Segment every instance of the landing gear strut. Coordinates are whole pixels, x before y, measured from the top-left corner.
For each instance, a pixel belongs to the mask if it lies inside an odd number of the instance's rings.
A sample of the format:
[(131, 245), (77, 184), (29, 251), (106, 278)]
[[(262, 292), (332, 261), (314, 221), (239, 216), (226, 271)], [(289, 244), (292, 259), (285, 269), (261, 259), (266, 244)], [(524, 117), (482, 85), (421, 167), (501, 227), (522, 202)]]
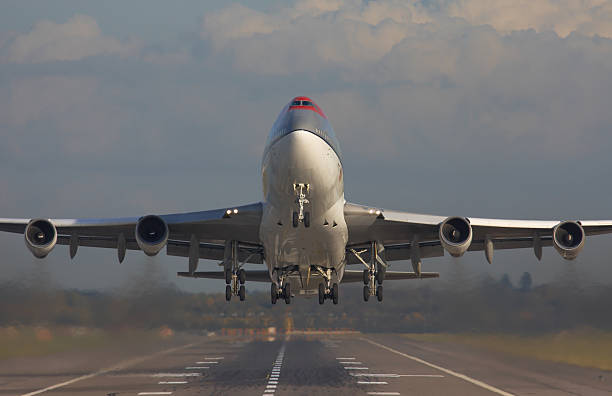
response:
[[(379, 254), (384, 251), (384, 246), (379, 242), (371, 242), (370, 249), (365, 249), (359, 252), (352, 248), (351, 251), (366, 268), (363, 272), (363, 281), (364, 285), (363, 292), (363, 298), (366, 303), (370, 297), (376, 296), (380, 303), (383, 299), (383, 283), (387, 265)], [(370, 250), (370, 261), (368, 264), (360, 255)]]
[(240, 301), (244, 301), (246, 297), (246, 291), (245, 284), (247, 275), (245, 270), (241, 267), (249, 260), (250, 256), (243, 263), (239, 263), (238, 258), (239, 247), (237, 241), (227, 241), (225, 248), (225, 258), (223, 262), (226, 287), (226, 300), (230, 301), (232, 295), (239, 297)]
[(279, 298), (284, 300), (286, 304), (290, 304), (292, 299), (291, 288), (291, 284), (285, 280), (285, 276), (280, 276), (279, 278), (280, 288), (276, 281), (271, 284), (271, 303), (275, 305)]

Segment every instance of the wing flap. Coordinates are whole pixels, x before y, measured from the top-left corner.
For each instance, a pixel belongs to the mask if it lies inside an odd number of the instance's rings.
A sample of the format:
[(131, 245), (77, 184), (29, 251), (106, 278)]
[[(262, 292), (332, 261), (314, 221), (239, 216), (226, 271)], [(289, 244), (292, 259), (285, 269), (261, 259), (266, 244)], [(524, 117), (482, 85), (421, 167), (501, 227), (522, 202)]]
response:
[[(225, 275), (223, 271), (199, 271), (192, 274), (188, 272), (178, 272), (177, 275), (181, 277), (201, 278), (214, 279), (225, 279)], [(271, 282), (270, 275), (268, 271), (259, 270), (255, 271), (247, 270), (246, 275), (247, 282), (264, 282), (268, 283)]]
[[(438, 278), (440, 273), (426, 272), (422, 272), (420, 276), (413, 272), (386, 271), (385, 274), (385, 280), (394, 280), (417, 279)], [(345, 270), (342, 280), (343, 283), (359, 283), (363, 282), (363, 271)]]

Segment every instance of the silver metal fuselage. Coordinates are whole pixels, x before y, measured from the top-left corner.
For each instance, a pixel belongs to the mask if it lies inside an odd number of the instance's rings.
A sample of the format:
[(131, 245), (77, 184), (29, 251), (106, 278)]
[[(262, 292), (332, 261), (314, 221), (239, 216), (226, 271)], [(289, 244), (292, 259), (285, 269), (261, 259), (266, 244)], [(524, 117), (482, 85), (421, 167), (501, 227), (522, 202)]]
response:
[[(263, 215), (260, 228), (260, 238), (265, 250), (265, 258), (272, 281), (277, 281), (280, 274), (285, 274), (294, 294), (314, 294), (323, 278), (318, 271), (331, 269), (332, 280), (337, 282), (341, 280), (345, 265), (345, 249), (348, 239), (348, 232), (344, 216), (344, 203), (343, 170), (338, 145), (330, 125), (323, 115), (307, 109), (293, 109), (287, 104), (272, 129), (262, 162), (262, 172), (264, 199)], [(295, 225), (294, 212), (300, 212), (298, 197), (301, 184), (308, 201), (302, 210), (308, 213), (309, 223), (302, 221)]]

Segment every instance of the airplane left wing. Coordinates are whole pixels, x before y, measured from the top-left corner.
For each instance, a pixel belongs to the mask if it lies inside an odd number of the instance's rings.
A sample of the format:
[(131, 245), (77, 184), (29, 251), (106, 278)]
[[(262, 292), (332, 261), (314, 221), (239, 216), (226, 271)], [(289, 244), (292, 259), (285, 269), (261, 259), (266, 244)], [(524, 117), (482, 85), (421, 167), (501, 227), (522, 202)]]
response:
[(36, 257), (45, 257), (53, 248), (55, 244), (69, 245), (72, 258), (79, 246), (99, 247), (117, 249), (120, 261), (124, 261), (125, 250), (141, 250), (150, 255), (156, 254), (166, 246), (169, 255), (210, 259), (224, 259), (227, 241), (235, 241), (240, 243), (238, 254), (240, 259), (256, 263), (263, 263), (263, 250), (260, 245), (259, 232), (262, 210), (262, 202), (246, 205), (206, 211), (137, 217), (98, 219), (0, 219), (0, 231), (24, 234), (28, 247)]
[[(574, 259), (584, 245), (586, 236), (612, 233), (612, 220), (565, 221), (553, 220), (511, 220), (465, 217), (450, 217), (386, 210), (374, 207), (345, 203), (345, 216), (349, 233), (347, 260), (349, 264), (370, 261), (375, 248), (382, 261), (406, 260), (410, 259), (416, 268), (422, 258), (441, 256), (446, 252), (454, 256), (460, 256), (469, 251), (485, 251), (486, 259), (491, 263), (494, 249), (533, 248), (536, 255), (540, 260), (543, 246), (554, 246), (565, 259)], [(357, 258), (355, 253), (361, 253), (361, 259)]]

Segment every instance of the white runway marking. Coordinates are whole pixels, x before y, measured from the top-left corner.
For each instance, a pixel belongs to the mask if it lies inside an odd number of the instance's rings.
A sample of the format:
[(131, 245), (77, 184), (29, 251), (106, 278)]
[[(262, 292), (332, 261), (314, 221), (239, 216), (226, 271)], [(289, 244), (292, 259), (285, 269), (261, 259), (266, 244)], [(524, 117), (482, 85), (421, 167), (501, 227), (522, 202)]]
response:
[(201, 376), (201, 374), (199, 373), (155, 373), (157, 374), (152, 374), (149, 376), (154, 377), (194, 377)]
[(338, 357), (335, 359), (340, 360), (354, 360), (357, 358), (353, 357)]
[(104, 369), (63, 382), (38, 390), (28, 393), (20, 395), (22, 396), (32, 396), (56, 389), (81, 381), (114, 371), (120, 370), (133, 365), (140, 363), (156, 356), (163, 355), (194, 346), (194, 343), (172, 348), (137, 358), (128, 360), (121, 362), (114, 366)]
[(278, 385), (279, 377), (283, 362), (286, 344), (284, 342), (274, 362), (272, 370), (263, 395), (272, 395), (275, 391)]
[(387, 374), (381, 373), (350, 373), (351, 376), (360, 377), (384, 377), (388, 378), (411, 377), (419, 377), (440, 378), (444, 378), (444, 375), (432, 374), (397, 374), (391, 373)]
[(482, 388), (501, 395), (506, 396), (515, 396), (514, 394), (507, 392), (483, 382), (468, 376), (440, 366), (434, 364), (426, 361), (417, 357), (406, 354), (389, 347), (366, 338), (361, 338), (368, 342), (381, 348), (407, 358), (430, 367), (446, 373), (447, 374), (457, 377)]
[(343, 367), (347, 370), (368, 370), (368, 368), (366, 367)]
[(207, 369), (209, 369), (209, 367), (199, 366), (189, 366), (185, 367), (185, 369), (190, 370)]
[(172, 392), (141, 392), (137, 394), (140, 395), (172, 395)]
[(339, 363), (346, 365), (350, 364), (354, 364), (358, 365), (363, 364), (362, 362), (352, 361), (344, 361)]
[(204, 360), (220, 360), (224, 359), (224, 357), (205, 357)]
[(185, 381), (159, 381), (158, 384), (186, 384), (189, 382)]
[(197, 361), (199, 362), (195, 362), (195, 364), (207, 364), (205, 365), (212, 364), (217, 364), (220, 362), (216, 361)]
[(359, 381), (356, 383), (361, 384), (365, 384), (380, 385), (384, 385), (388, 384), (387, 382), (383, 381)]
[(369, 392), (366, 394), (371, 395), (377, 395), (396, 396), (401, 394), (398, 392)]

